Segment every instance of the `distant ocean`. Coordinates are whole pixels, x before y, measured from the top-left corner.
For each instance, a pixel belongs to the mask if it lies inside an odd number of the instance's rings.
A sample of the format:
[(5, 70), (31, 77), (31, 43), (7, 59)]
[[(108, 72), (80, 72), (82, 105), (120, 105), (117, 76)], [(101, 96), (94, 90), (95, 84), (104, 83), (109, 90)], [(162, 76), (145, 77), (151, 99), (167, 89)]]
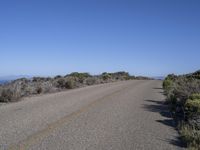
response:
[(0, 84), (4, 84), (5, 83), (9, 81), (7, 80), (0, 80)]
[(27, 79), (32, 78), (30, 76), (22, 75), (17, 75), (15, 76), (0, 76), (0, 84), (3, 84), (17, 79), (24, 78), (29, 78)]
[(153, 77), (154, 79), (159, 80), (164, 80), (166, 78), (163, 76), (156, 76), (158, 77)]

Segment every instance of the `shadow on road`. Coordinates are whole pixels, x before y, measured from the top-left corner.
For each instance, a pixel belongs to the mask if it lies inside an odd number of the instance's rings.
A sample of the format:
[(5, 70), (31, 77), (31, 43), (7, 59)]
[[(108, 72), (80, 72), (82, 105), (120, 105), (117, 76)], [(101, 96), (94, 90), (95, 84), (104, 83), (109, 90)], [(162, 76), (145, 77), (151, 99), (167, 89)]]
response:
[[(162, 120), (156, 120), (156, 122), (172, 127), (176, 129), (176, 125), (174, 119), (172, 118), (167, 104), (165, 104), (165, 100), (160, 100), (146, 99), (144, 104), (143, 107), (146, 111), (159, 113), (160, 115), (164, 117)], [(185, 148), (185, 143), (184, 145), (182, 141), (181, 143), (180, 137), (175, 137), (175, 139), (171, 140), (173, 139), (165, 139), (165, 141), (169, 142), (169, 143), (183, 148), (184, 146)], [(157, 92), (162, 94), (161, 89), (162, 88), (152, 88), (157, 91)]]
[(163, 101), (151, 100), (144, 100), (149, 103), (145, 104), (144, 103), (144, 108), (149, 111), (154, 112), (158, 112), (163, 116), (167, 118), (171, 118), (171, 117), (167, 104), (166, 106), (164, 99)]
[(156, 87), (152, 89), (163, 90), (163, 88), (157, 87)]

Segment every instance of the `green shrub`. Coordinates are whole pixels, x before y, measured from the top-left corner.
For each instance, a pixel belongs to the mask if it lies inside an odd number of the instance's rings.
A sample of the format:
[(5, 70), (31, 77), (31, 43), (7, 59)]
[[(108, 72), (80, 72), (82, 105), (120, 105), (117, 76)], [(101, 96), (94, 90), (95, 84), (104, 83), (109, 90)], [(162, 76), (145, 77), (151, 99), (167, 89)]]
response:
[(167, 77), (163, 82), (163, 87), (168, 100), (169, 100), (170, 102), (171, 98), (176, 99), (176, 100), (178, 103), (176, 104), (183, 105), (184, 105), (187, 99), (194, 93), (199, 93), (200, 91), (200, 80), (188, 78), (184, 76), (179, 76), (175, 78), (172, 80), (171, 78), (173, 77)]
[(92, 76), (88, 73), (84, 73), (74, 72), (64, 77), (72, 76), (71, 77), (84, 78), (90, 77)]
[(98, 83), (98, 79), (94, 77), (89, 77), (91, 78), (87, 78), (85, 82), (86, 82), (87, 85), (93, 85), (97, 83)]
[(3, 90), (0, 97), (0, 102), (7, 102), (11, 101), (11, 100), (13, 96), (13, 92), (9, 89), (3, 89)]
[(165, 79), (167, 80), (168, 79), (174, 81), (179, 77), (173, 74), (169, 74)]
[(69, 77), (73, 77), (73, 78), (77, 79), (78, 82), (83, 83), (85, 79), (90, 77), (92, 76), (88, 73), (82, 73), (74, 72), (70, 74), (65, 76), (65, 78)]
[(131, 76), (130, 77), (131, 81), (132, 80), (137, 78), (133, 75)]
[(105, 81), (111, 79), (114, 81), (119, 80), (126, 80), (135, 79), (135, 76), (130, 76), (128, 72), (120, 71), (122, 72), (109, 73), (105, 72), (101, 74), (101, 78)]
[(189, 126), (190, 125), (182, 124), (180, 129), (179, 131), (181, 136), (183, 140), (187, 145), (188, 148), (192, 150), (199, 150), (200, 148), (200, 130), (198, 130), (194, 128)]
[(58, 75), (53, 78), (56, 79), (62, 78), (62, 76)]
[(36, 93), (39, 94), (41, 94), (43, 90), (42, 87), (37, 87), (36, 89)]
[(193, 78), (200, 79), (200, 70), (199, 70), (194, 73), (192, 75)]
[(121, 72), (110, 73), (111, 77), (112, 78), (116, 80), (129, 80), (130, 78), (130, 76), (128, 72), (121, 71)]
[(111, 75), (107, 73), (103, 73), (102, 76), (103, 80), (107, 80), (111, 78)]
[(49, 80), (49, 78), (39, 77), (33, 77), (32, 81), (35, 82), (41, 82)]
[(189, 98), (191, 100), (200, 99), (200, 93), (194, 93), (196, 94), (192, 94)]
[(189, 118), (193, 117), (197, 115), (200, 115), (200, 99), (196, 99), (190, 100), (190, 99), (186, 101), (185, 106), (185, 110), (187, 113)]
[(75, 87), (75, 82), (73, 78), (67, 77), (69, 78), (61, 78), (57, 80), (57, 87), (60, 88), (71, 89)]
[(184, 123), (185, 124), (181, 124), (181, 127), (179, 131), (188, 148), (197, 150), (200, 149), (200, 128), (199, 124), (200, 112), (200, 81), (198, 77), (199, 76), (199, 72), (195, 72), (197, 73), (191, 74), (176, 76), (172, 74), (173, 75), (168, 75), (165, 79), (163, 83), (163, 87), (170, 103), (170, 107), (174, 115), (174, 118), (178, 118), (177, 121), (179, 122), (183, 121)]
[(163, 81), (163, 86), (164, 90), (168, 91), (172, 88), (173, 84), (173, 81), (171, 79), (167, 79)]
[(75, 82), (72, 80), (67, 80), (65, 83), (64, 87), (67, 89), (71, 89), (75, 88)]
[(65, 88), (65, 79), (63, 78), (59, 78), (57, 81), (57, 87), (60, 88)]

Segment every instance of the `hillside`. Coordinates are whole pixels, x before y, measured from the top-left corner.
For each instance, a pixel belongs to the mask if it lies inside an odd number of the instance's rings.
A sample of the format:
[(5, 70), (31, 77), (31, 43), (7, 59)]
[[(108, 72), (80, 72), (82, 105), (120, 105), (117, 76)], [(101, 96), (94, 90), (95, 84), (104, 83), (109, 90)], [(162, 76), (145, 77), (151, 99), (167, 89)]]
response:
[(58, 75), (53, 78), (47, 77), (34, 77), (30, 79), (24, 78), (18, 79), (6, 84), (0, 86), (0, 102), (11, 102), (20, 100), (20, 98), (31, 95), (61, 91), (63, 90), (76, 88), (97, 84), (99, 84), (111, 82), (128, 80), (135, 79), (147, 80), (151, 78), (141, 76), (137, 77), (129, 75), (129, 73), (125, 72), (121, 71), (123, 72), (109, 73), (105, 72), (100, 75), (94, 75), (96, 76), (91, 75), (88, 73), (80, 73), (76, 72), (62, 76)]

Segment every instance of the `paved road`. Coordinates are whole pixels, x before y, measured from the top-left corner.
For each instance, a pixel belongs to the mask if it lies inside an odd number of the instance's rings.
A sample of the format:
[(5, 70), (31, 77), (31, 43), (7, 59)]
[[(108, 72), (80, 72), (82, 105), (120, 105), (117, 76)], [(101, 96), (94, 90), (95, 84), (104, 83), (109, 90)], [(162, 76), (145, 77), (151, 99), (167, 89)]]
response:
[(150, 150), (166, 150), (181, 149), (181, 148), (177, 139), (178, 134), (174, 129), (172, 119), (170, 118), (165, 105), (163, 105), (163, 99), (161, 86), (162, 82), (160, 81), (136, 81), (127, 81), (98, 85), (92, 86), (68, 91), (40, 96), (26, 98), (22, 101), (6, 105), (0, 106), (0, 149), (43, 150), (138, 150)]

